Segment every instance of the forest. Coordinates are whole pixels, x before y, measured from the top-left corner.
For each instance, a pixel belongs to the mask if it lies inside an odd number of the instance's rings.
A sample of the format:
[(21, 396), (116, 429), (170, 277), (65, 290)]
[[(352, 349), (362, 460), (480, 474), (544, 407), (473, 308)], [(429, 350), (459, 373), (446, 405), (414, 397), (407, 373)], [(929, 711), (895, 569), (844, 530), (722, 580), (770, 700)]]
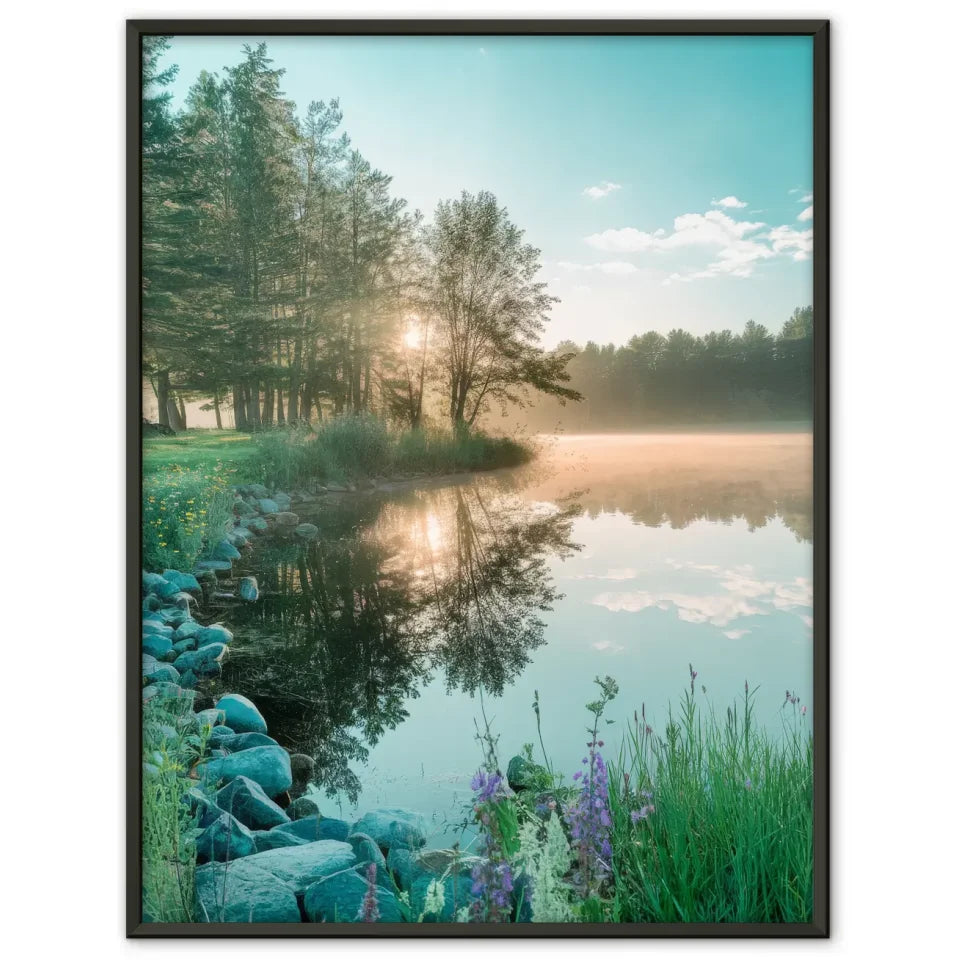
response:
[(376, 413), (413, 429), (421, 426), (430, 396), (438, 414), (457, 428), (470, 428), (491, 405), (521, 404), (532, 389), (565, 401), (578, 399), (565, 370), (569, 355), (541, 350), (539, 342), (553, 299), (538, 279), (539, 255), (490, 192), (467, 193), (437, 205), (430, 224), (391, 192), (391, 177), (372, 167), (340, 129), (343, 116), (337, 99), (310, 102), (302, 119), (281, 91), (282, 70), (274, 68), (264, 44), (246, 48), (243, 61), (220, 76), (203, 71), (189, 90), (183, 109), (173, 112), (169, 88), (177, 65), (160, 67), (169, 43), (164, 37), (144, 37), (142, 135), (142, 309), (143, 371), (156, 393), (161, 425), (184, 429), (185, 400), (205, 400), (223, 426), (223, 408), (231, 408), (237, 430), (316, 419), (339, 413)]
[(778, 420), (809, 421), (812, 416), (813, 374), (813, 309), (809, 306), (795, 309), (776, 336), (762, 325), (749, 320), (739, 336), (726, 329), (698, 337), (682, 329), (673, 329), (665, 336), (653, 331), (632, 337), (625, 346), (561, 343), (556, 352), (569, 359), (566, 366), (572, 388), (582, 395), (582, 402), (563, 406), (548, 397), (524, 411), (522, 422), (532, 430), (547, 432), (560, 428), (570, 432), (636, 428), (674, 423), (711, 423)]

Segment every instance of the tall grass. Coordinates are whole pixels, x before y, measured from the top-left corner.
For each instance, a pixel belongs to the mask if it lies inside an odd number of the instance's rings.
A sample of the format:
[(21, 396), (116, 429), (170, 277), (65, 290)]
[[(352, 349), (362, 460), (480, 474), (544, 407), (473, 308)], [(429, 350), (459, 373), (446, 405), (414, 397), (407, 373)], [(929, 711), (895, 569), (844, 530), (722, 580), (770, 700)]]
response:
[(154, 922), (190, 922), (193, 918), (196, 819), (185, 800), (186, 793), (197, 783), (189, 778), (189, 772), (194, 762), (203, 755), (210, 728), (198, 728), (192, 722), (191, 699), (155, 699), (144, 704), (142, 741), (143, 757), (142, 806), (142, 897), (144, 915)]
[(533, 450), (526, 445), (510, 438), (492, 438), (480, 432), (456, 432), (425, 428), (417, 431), (393, 429), (379, 419), (369, 416), (340, 416), (329, 419), (315, 429), (293, 428), (271, 430), (255, 437), (257, 451), (251, 463), (266, 484), (284, 487), (314, 481), (343, 482), (402, 473), (438, 474), (515, 466), (532, 460)]
[(184, 468), (175, 464), (144, 476), (142, 488), (142, 525), (143, 567), (148, 570), (161, 570), (165, 568), (189, 570), (208, 545), (222, 536), (232, 508), (231, 476), (221, 462), (193, 468)]
[(686, 694), (678, 716), (672, 713), (663, 736), (656, 735), (639, 716), (627, 735), (617, 763), (610, 765), (613, 863), (612, 919), (616, 921), (705, 922), (809, 922), (812, 912), (813, 841), (812, 740), (801, 713), (786, 710), (783, 736), (774, 740), (753, 722), (753, 694), (745, 687), (742, 702), (718, 718), (712, 710), (702, 711), (692, 690)]

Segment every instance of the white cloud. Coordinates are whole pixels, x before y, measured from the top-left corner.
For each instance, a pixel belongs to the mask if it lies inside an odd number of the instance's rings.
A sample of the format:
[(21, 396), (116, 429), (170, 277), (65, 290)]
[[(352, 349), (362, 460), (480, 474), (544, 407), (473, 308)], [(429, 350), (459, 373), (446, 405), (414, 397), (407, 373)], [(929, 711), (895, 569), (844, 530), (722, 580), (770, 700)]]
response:
[(576, 272), (583, 272), (596, 271), (610, 275), (625, 275), (638, 272), (638, 268), (634, 264), (624, 261), (610, 261), (593, 264), (583, 264), (566, 261), (558, 261), (557, 266), (565, 270)]
[(802, 221), (809, 221), (813, 219), (813, 205), (808, 206), (798, 215), (797, 220)]
[(725, 636), (732, 640), (737, 640), (750, 633), (752, 631), (745, 629), (732, 629), (723, 631)]
[(623, 581), (635, 579), (637, 575), (637, 570), (630, 568), (612, 568), (601, 574), (583, 574), (571, 575), (568, 579), (577, 580), (598, 580)]
[(799, 231), (787, 225), (775, 227), (763, 236), (770, 241), (774, 253), (788, 253), (792, 251), (792, 258), (796, 261), (803, 261), (808, 259), (812, 251), (813, 245), (813, 232), (812, 228), (800, 230)]
[(621, 652), (624, 648), (624, 647), (609, 640), (602, 640), (591, 644), (592, 648), (600, 652), (604, 652), (608, 651), (612, 653)]
[(730, 195), (717, 200), (715, 199), (711, 201), (711, 205), (731, 209), (737, 209), (747, 207), (747, 202), (739, 200), (736, 196)]
[(587, 285), (581, 285), (575, 285), (573, 288), (573, 292), (580, 294), (587, 294), (591, 292), (591, 287)]
[(608, 181), (604, 181), (598, 185), (586, 187), (583, 191), (583, 195), (596, 200), (601, 199), (616, 191), (621, 189), (622, 185)]
[(813, 194), (809, 192), (808, 193), (804, 193), (798, 201), (798, 202), (803, 203), (812, 203), (813, 199)]
[(479, 47), (479, 52), (480, 54), (485, 56), (487, 53), (486, 49), (483, 47)]

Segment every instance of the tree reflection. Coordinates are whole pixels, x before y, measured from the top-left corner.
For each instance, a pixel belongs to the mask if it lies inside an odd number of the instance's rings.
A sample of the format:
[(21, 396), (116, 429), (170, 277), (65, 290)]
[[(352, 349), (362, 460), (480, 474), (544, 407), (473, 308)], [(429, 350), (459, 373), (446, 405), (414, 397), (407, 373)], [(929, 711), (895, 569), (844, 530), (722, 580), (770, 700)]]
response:
[(529, 661), (529, 652), (544, 643), (543, 613), (559, 598), (549, 571), (549, 560), (578, 548), (569, 539), (574, 508), (546, 510), (526, 504), (496, 487), (477, 485), (414, 494), (399, 503), (367, 498), (346, 500), (312, 518), (323, 530), (320, 541), (308, 547), (292, 544), (262, 549), (255, 555), (262, 600), (236, 613), (237, 653), (225, 666), (223, 684), (254, 699), (266, 717), (271, 734), (291, 751), (309, 753), (316, 761), (316, 780), (332, 795), (342, 792), (354, 803), (360, 785), (350, 765), (365, 762), (371, 746), (408, 716), (405, 705), (439, 669), (450, 687), (474, 693), (480, 688), (499, 695)]

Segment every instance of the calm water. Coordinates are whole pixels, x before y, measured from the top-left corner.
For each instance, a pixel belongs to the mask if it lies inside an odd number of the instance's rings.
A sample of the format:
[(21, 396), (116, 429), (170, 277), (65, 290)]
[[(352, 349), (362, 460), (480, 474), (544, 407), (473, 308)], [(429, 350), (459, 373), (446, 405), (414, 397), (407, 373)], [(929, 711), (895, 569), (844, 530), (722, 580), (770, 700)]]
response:
[[(536, 737), (533, 692), (539, 690), (544, 740), (555, 764), (572, 772), (580, 767), (593, 676), (611, 674), (621, 686), (609, 716), (622, 721), (643, 703), (654, 726), (663, 726), (667, 703), (683, 695), (692, 661), (709, 699), (721, 710), (749, 684), (757, 691), (757, 719), (777, 731), (786, 688), (812, 708), (811, 436), (807, 433), (760, 434), (581, 436), (548, 439), (535, 465), (444, 485), (334, 497), (294, 508), (323, 531), (320, 545), (261, 547), (247, 565), (261, 582), (262, 600), (234, 614), (236, 641), (223, 683), (254, 698), (283, 746), (315, 755), (324, 787), (336, 796), (319, 801), (329, 816), (382, 805), (412, 807), (434, 817), (434, 844), (451, 843), (481, 753), (474, 735), (485, 714), (499, 740), (502, 763)], [(610, 726), (605, 739), (616, 744), (619, 727)]]

